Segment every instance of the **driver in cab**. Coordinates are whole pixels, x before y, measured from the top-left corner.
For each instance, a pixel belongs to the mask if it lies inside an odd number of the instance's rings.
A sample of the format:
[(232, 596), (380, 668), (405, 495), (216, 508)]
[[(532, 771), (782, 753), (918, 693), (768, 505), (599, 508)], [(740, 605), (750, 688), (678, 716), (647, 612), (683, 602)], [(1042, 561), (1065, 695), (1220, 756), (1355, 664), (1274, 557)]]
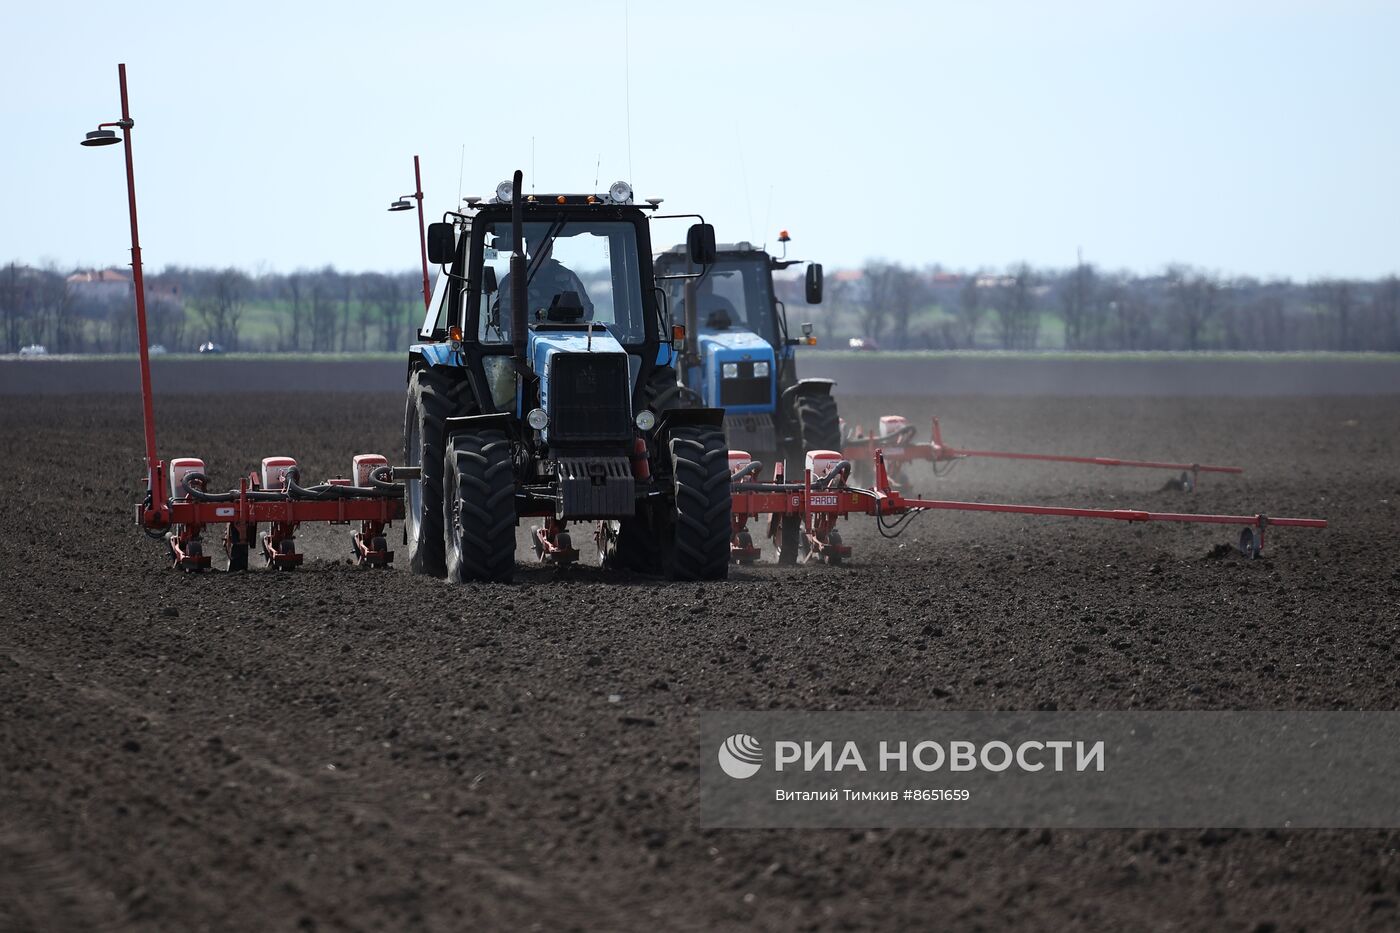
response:
[[(554, 239), (546, 238), (527, 264), (528, 297), (527, 306), (532, 319), (566, 323), (581, 320), (592, 321), (593, 305), (580, 278), (571, 270), (552, 257)], [(513, 283), (508, 273), (501, 282), (495, 304), (495, 308), (509, 308)]]

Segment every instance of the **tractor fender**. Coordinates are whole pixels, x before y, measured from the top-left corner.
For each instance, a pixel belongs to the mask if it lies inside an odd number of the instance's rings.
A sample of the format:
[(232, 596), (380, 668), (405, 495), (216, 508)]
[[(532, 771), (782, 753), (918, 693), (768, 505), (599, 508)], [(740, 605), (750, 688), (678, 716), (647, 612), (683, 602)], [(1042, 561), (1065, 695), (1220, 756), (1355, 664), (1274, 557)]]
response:
[(410, 379), (413, 371), (420, 368), (442, 367), (447, 368), (463, 368), (464, 359), (446, 343), (415, 344), (409, 351), (408, 368), (408, 375)]
[(835, 380), (820, 378), (807, 378), (800, 380), (783, 392), (780, 400), (782, 408), (786, 409), (791, 407), (798, 396), (829, 395), (836, 384)]
[(509, 437), (514, 434), (511, 415), (507, 413), (490, 414), (448, 417), (445, 421), (445, 438), (450, 439), (456, 433), (476, 431), (495, 428), (504, 431)]
[(665, 437), (671, 428), (690, 425), (705, 425), (723, 428), (725, 410), (721, 408), (675, 408), (662, 411), (655, 431), (656, 437)]
[(428, 371), (437, 373), (450, 382), (464, 387), (470, 407), (479, 409), (489, 407), (490, 395), (484, 388), (477, 374), (467, 362), (463, 354), (453, 352), (446, 344), (427, 344), (410, 347), (407, 378), (411, 382), (415, 372)]

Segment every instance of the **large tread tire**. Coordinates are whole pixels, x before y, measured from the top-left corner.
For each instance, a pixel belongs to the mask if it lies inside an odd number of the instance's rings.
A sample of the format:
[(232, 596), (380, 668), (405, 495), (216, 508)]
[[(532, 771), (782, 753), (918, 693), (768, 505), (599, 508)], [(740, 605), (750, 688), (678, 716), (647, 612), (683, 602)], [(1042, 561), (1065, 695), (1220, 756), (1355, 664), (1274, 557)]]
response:
[(808, 451), (825, 449), (838, 451), (842, 450), (840, 420), (836, 399), (828, 394), (799, 395), (794, 402), (794, 418), (797, 429), (797, 447), (788, 451), (786, 477), (788, 482), (800, 482), (805, 468), (805, 456)]
[(510, 582), (514, 573), (517, 517), (515, 499), (516, 487), (511, 443), (502, 430), (484, 430), (454, 434), (445, 460), (444, 471), (450, 496), (443, 504), (442, 520), (445, 530), (446, 574), (449, 582)]
[(839, 413), (836, 399), (828, 394), (798, 396), (795, 403), (795, 413), (804, 452), (817, 449), (842, 450), (842, 445)]
[(732, 507), (727, 445), (722, 427), (693, 425), (677, 427), (671, 431), (668, 443), (671, 459), (674, 501), (670, 521), (662, 524), (662, 552), (665, 575), (672, 580), (719, 580), (726, 579), (729, 565)]
[(653, 370), (645, 389), (645, 405), (659, 415), (666, 410), (704, 407), (704, 398), (692, 388), (680, 384), (675, 368), (668, 366)]
[(452, 380), (445, 373), (419, 369), (409, 380), (405, 415), (404, 454), (406, 465), (421, 467), (421, 480), (408, 482), (404, 526), (410, 571), (415, 573), (441, 577), (446, 571), (443, 518), (443, 475), (445, 459), (445, 423), (447, 418), (472, 413), (475, 409), (466, 379)]

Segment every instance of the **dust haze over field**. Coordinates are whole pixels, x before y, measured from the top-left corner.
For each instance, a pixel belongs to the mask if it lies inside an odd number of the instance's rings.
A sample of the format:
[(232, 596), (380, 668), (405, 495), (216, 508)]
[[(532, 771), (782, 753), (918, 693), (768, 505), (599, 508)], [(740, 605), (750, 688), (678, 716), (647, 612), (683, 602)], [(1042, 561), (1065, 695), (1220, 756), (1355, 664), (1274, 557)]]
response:
[[(725, 709), (1394, 709), (1400, 561), (1400, 402), (1393, 397), (1302, 399), (845, 398), (843, 415), (869, 424), (882, 413), (941, 418), (946, 436), (959, 445), (1238, 463), (1243, 477), (1207, 477), (1192, 496), (1166, 490), (1155, 472), (967, 461), (942, 480), (915, 473), (915, 491), (953, 498), (1328, 517), (1329, 530), (1275, 530), (1266, 558), (1250, 563), (1224, 548), (1230, 529), (953, 514), (925, 515), (898, 541), (881, 540), (866, 519), (843, 523), (852, 565), (735, 568), (728, 582), (698, 587), (579, 568), (563, 576), (524, 565), (517, 586), (449, 586), (435, 579), (349, 567), (347, 528), (306, 528), (298, 537), (309, 563), (298, 573), (174, 574), (130, 520), (142, 473), (138, 396), (6, 399), (0, 429), (10, 446), (5, 624), (0, 659), (0, 928), (458, 929), (471, 927), (777, 929), (926, 926), (1273, 929), (1392, 928), (1400, 921), (1400, 835), (1392, 831), (708, 831), (697, 828), (697, 713)], [(311, 477), (345, 472), (356, 451), (400, 452), (400, 394), (159, 395), (163, 455), (200, 454), (221, 486), (272, 453), (297, 455)]]

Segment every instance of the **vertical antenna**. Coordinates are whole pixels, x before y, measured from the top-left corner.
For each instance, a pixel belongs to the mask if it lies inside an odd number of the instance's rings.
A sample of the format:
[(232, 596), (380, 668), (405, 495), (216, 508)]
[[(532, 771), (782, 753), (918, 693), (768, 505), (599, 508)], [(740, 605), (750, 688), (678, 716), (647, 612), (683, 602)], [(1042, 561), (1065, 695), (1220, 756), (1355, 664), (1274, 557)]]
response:
[(744, 189), (749, 230), (749, 241), (754, 240), (752, 207), (743, 152), (742, 140), (739, 123), (736, 119), (735, 123), (736, 143), (741, 171), (741, 177)]
[(459, 157), (459, 176), (458, 199), (456, 205), (456, 209), (460, 210), (462, 195), (461, 196), (463, 175), (465, 151), (465, 143), (462, 143), (461, 150)]
[(626, 130), (628, 154), (628, 182), (636, 189), (637, 183), (633, 169), (630, 110), (630, 0), (624, 0), (624, 20), (625, 26), (624, 45), (625, 89), (626, 121)]
[(599, 152), (595, 169), (595, 180), (593, 190), (596, 194), (598, 190), (598, 185), (600, 176), (601, 154)]
[(531, 190), (533, 194), (535, 191), (536, 168), (535, 157), (536, 150), (535, 143), (535, 136), (532, 135), (531, 142), (531, 173), (532, 183)]
[(767, 204), (765, 212), (764, 228), (765, 236), (762, 249), (766, 250), (767, 237), (767, 233), (770, 229), (769, 225), (771, 218), (771, 208), (773, 197), (774, 186), (770, 184), (769, 188)]

